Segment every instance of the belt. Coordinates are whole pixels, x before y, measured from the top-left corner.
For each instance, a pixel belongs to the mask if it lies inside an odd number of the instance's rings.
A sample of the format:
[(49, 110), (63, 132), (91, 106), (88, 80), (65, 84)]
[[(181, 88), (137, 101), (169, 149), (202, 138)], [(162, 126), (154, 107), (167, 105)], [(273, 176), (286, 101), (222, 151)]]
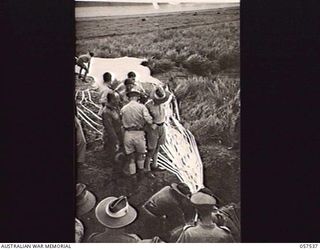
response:
[(127, 128), (123, 128), (127, 131), (143, 131), (143, 128), (137, 127), (131, 127)]
[(154, 123), (159, 126), (160, 126), (164, 125), (164, 121), (163, 123)]

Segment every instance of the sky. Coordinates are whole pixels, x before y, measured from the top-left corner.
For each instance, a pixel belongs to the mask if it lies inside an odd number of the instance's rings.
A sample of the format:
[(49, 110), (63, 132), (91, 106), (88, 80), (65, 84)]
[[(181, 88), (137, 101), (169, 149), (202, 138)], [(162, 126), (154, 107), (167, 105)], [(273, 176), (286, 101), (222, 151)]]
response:
[(106, 0), (75, 0), (78, 1), (86, 1), (91, 2), (89, 1), (102, 2), (130, 2), (149, 3), (155, 3), (153, 2), (161, 3), (165, 2), (166, 3), (171, 3), (175, 4), (189, 2), (196, 3), (194, 2), (205, 3), (240, 3), (240, 0)]

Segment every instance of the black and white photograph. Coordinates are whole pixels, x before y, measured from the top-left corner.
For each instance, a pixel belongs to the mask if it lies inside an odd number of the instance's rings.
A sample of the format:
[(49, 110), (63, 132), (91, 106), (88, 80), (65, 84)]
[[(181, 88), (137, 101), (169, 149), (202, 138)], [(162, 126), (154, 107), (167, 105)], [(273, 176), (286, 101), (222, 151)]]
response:
[(240, 0), (173, 0), (169, 1), (141, 0), (114, 0), (110, 1), (75, 1), (75, 109), (76, 195), (75, 242), (91, 243), (241, 243), (240, 150)]

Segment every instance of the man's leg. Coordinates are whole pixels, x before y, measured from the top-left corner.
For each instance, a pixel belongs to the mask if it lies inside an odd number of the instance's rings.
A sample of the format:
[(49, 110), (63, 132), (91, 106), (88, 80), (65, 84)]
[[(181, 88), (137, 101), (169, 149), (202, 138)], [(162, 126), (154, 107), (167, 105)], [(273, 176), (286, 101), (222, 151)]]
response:
[(85, 72), (83, 79), (84, 82), (86, 82), (86, 77), (88, 73), (88, 68), (86, 68), (88, 67), (84, 68)]
[(156, 149), (153, 150), (152, 162), (152, 166), (151, 169), (158, 169), (157, 163), (159, 150), (160, 150), (160, 146), (158, 143)]
[(135, 155), (136, 154), (133, 153), (126, 155), (126, 165), (125, 163), (123, 171), (125, 175), (130, 176), (136, 174), (136, 170)]
[(130, 153), (132, 154), (127, 155), (127, 161), (125, 165), (124, 171), (125, 175), (129, 177), (129, 185), (128, 187), (129, 191), (129, 195), (131, 195), (137, 188), (137, 175), (135, 159), (135, 153)]
[(80, 68), (78, 78), (81, 79), (82, 67), (78, 65)]
[(150, 128), (148, 131), (147, 136), (147, 140), (148, 148), (147, 155), (145, 160), (144, 167), (145, 171), (147, 172), (149, 176), (153, 178), (155, 176), (151, 173), (151, 169), (150, 162), (154, 155), (157, 143), (157, 129), (153, 130)]
[(158, 158), (158, 154), (160, 150), (160, 146), (164, 144), (165, 144), (166, 136), (165, 130), (164, 126), (160, 126), (162, 127), (158, 127), (157, 134), (157, 135), (154, 152), (153, 156), (152, 169), (159, 169), (157, 165)]
[(146, 145), (145, 132), (143, 131), (137, 131), (134, 135), (134, 144), (137, 155), (137, 166), (139, 170), (143, 170), (144, 168), (145, 155), (146, 149)]
[(151, 165), (150, 167), (151, 160), (153, 157), (155, 150), (156, 149), (151, 149), (149, 148), (145, 159), (144, 168), (146, 172), (150, 172), (151, 170)]
[(144, 176), (144, 168), (145, 158), (145, 154), (143, 153), (137, 153), (137, 170), (138, 180), (142, 180)]
[[(126, 155), (126, 163), (125, 163), (123, 171), (126, 175), (130, 175), (130, 169), (135, 169), (134, 154), (134, 147), (132, 144), (132, 138), (133, 136), (131, 132), (125, 131), (123, 141), (124, 150)], [(131, 172), (133, 172), (132, 170)]]

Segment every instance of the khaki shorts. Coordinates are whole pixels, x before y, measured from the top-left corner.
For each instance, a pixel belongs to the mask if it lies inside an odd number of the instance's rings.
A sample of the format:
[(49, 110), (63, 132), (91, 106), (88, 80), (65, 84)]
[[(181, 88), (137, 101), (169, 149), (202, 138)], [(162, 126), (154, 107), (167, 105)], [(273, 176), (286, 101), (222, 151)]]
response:
[(147, 141), (148, 149), (151, 150), (155, 149), (158, 146), (156, 145), (161, 145), (165, 144), (166, 136), (165, 129), (164, 125), (160, 126), (156, 126), (158, 127), (154, 130), (150, 127), (148, 128), (147, 133)]
[(125, 131), (124, 136), (124, 147), (126, 154), (130, 154), (135, 152), (142, 153), (144, 154), (146, 151), (146, 145), (145, 132), (143, 131)]

